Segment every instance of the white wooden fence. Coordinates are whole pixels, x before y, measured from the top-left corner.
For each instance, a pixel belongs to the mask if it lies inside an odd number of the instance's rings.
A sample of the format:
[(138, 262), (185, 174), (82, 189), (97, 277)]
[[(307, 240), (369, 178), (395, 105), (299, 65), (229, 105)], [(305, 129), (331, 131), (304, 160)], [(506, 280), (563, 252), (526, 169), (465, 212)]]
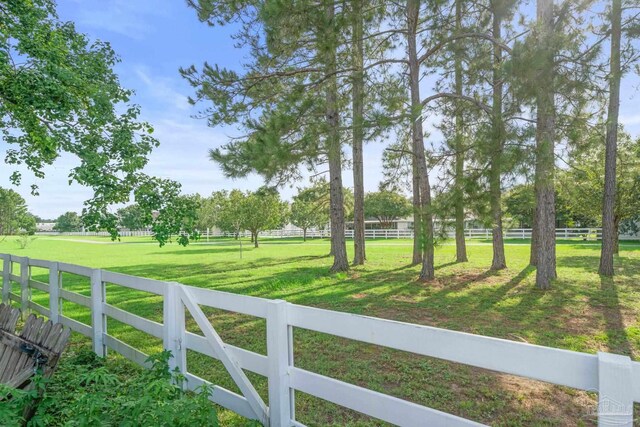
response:
[[(556, 233), (556, 239), (575, 239), (596, 241), (601, 239), (601, 228), (557, 228)], [(366, 229), (364, 238), (371, 239), (413, 239), (413, 229)], [(303, 237), (303, 231), (298, 229), (280, 229), (260, 231), (260, 237), (276, 238)], [(530, 239), (532, 229), (521, 228), (519, 229), (504, 229), (504, 238), (511, 239)], [(465, 237), (470, 238), (490, 239), (493, 231), (485, 228), (465, 229)], [(63, 233), (53, 232), (40, 232), (36, 234), (46, 235), (91, 236), (111, 236), (106, 232), (67, 232)], [(206, 240), (219, 237), (232, 237), (234, 233), (207, 230), (203, 230), (200, 237)], [(152, 236), (152, 232), (147, 230), (120, 230), (121, 237), (141, 236)], [(331, 234), (329, 230), (307, 230), (307, 238), (311, 239), (318, 238), (329, 238)], [(620, 240), (640, 240), (640, 235), (620, 234)], [(345, 230), (345, 237), (353, 238), (354, 230)], [(446, 235), (450, 238), (455, 237), (455, 231), (449, 230)], [(246, 238), (251, 236), (250, 232), (244, 231), (239, 235)]]
[[(293, 341), (294, 328), (302, 328), (358, 341), (578, 389), (598, 392), (597, 416), (599, 426), (631, 426), (633, 421), (633, 402), (640, 402), (640, 363), (631, 361), (629, 357), (607, 353), (587, 354), (424, 326), (314, 308), (289, 303), (199, 288), (172, 282), (165, 282), (64, 263), (0, 254), (3, 261), (3, 301), (17, 303), (24, 312), (35, 311), (92, 339), (94, 351), (104, 357), (107, 348), (143, 365), (147, 355), (109, 334), (108, 319), (114, 319), (163, 340), (163, 346), (174, 354), (171, 363), (185, 374), (188, 388), (193, 390), (206, 381), (189, 372), (185, 350), (190, 349), (221, 361), (241, 391), (242, 396), (215, 385), (210, 399), (226, 408), (270, 426), (303, 426), (295, 417), (295, 391), (300, 391), (400, 426), (470, 426), (478, 423), (296, 367), (294, 362)], [(199, 306), (211, 307), (267, 319), (267, 356), (224, 343)], [(106, 283), (159, 295), (163, 297), (163, 323), (152, 321), (106, 303)], [(63, 271), (91, 279), (91, 297), (63, 289), (62, 278)], [(67, 300), (91, 309), (91, 324), (85, 324), (66, 316), (61, 303)], [(259, 395), (245, 374), (244, 369), (268, 377), (268, 406)], [(49, 293), (49, 308), (31, 301), (32, 288)], [(204, 336), (185, 331), (185, 308), (191, 314)], [(49, 269), (48, 284), (31, 278), (31, 267)], [(20, 265), (20, 275), (13, 274), (15, 263)], [(12, 292), (13, 284), (19, 285), (19, 293)]]

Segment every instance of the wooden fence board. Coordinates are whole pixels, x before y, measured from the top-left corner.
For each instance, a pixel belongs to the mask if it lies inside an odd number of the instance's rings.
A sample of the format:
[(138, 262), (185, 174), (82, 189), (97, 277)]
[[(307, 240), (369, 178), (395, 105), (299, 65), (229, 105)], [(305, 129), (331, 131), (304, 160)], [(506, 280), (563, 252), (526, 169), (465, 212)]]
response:
[[(89, 308), (92, 312), (92, 322), (105, 315), (158, 338), (175, 349), (191, 349), (221, 361), (246, 396), (242, 396), (215, 385), (210, 399), (244, 416), (266, 423), (268, 414), (273, 424), (305, 427), (295, 420), (293, 390), (298, 390), (386, 421), (401, 425), (429, 425), (466, 426), (479, 424), (442, 412), (295, 367), (293, 361), (293, 328), (297, 327), (376, 345), (579, 389), (601, 391), (600, 402), (604, 405), (609, 394), (629, 408), (632, 401), (640, 402), (640, 364), (626, 357), (602, 353), (598, 356), (436, 328), (296, 305), (288, 303), (153, 280), (74, 265), (0, 254), (3, 261), (3, 299), (20, 303), (23, 310), (31, 309), (48, 317), (58, 315), (58, 297)], [(105, 303), (103, 283), (110, 283), (162, 296), (167, 300), (169, 287), (180, 299), (163, 305), (163, 311), (187, 308), (204, 333), (204, 337), (184, 330), (181, 314), (163, 313), (165, 325), (142, 317)], [(224, 343), (199, 306), (207, 306), (267, 319), (268, 357)], [(60, 314), (58, 321), (71, 329), (101, 343), (137, 363), (148, 366), (146, 354), (101, 330)], [(92, 298), (59, 287), (59, 270), (91, 278)], [(277, 405), (269, 410), (246, 377), (244, 369), (270, 378), (269, 395)], [(55, 313), (30, 299), (31, 288), (50, 293), (50, 304)], [(49, 280), (53, 285), (29, 278), (30, 266), (50, 269)], [(192, 390), (207, 381), (186, 371), (187, 388)], [(600, 425), (611, 425), (611, 414), (600, 414)], [(21, 284), (21, 296), (11, 292), (11, 280)], [(13, 263), (21, 263), (21, 276), (12, 274)], [(13, 321), (0, 310), (0, 325)], [(559, 230), (566, 236), (572, 237), (570, 230)], [(624, 413), (625, 420), (631, 419), (632, 414)], [(3, 357), (0, 346), (0, 365)], [(385, 236), (395, 235), (385, 231)]]
[(102, 275), (102, 280), (105, 282), (127, 287), (146, 292), (152, 293), (158, 295), (165, 295), (167, 286), (166, 282), (134, 276), (103, 270)]
[[(237, 347), (229, 344), (225, 344), (225, 348), (232, 354), (242, 368), (261, 375), (266, 376), (268, 375), (268, 358), (266, 356)], [(219, 360), (219, 358), (212, 349), (206, 338), (202, 336), (189, 332), (186, 332), (186, 346), (190, 349), (214, 358)]]
[(91, 309), (91, 298), (81, 294), (63, 289), (59, 289), (59, 297), (63, 299), (86, 307)]
[(103, 313), (108, 316), (118, 321), (126, 324), (158, 338), (162, 338), (163, 324), (138, 316), (134, 314), (105, 303), (103, 306)]
[(505, 340), (443, 329), (326, 310), (291, 304), (289, 311), (289, 323), (294, 326), (342, 337), (469, 365), (585, 390), (597, 390), (597, 357), (593, 355)]
[(78, 321), (62, 315), (59, 315), (59, 323), (60, 323), (68, 327), (72, 330), (81, 334), (87, 337), (92, 338), (92, 328), (84, 323)]
[(459, 426), (483, 426), (481, 424), (449, 414), (364, 388), (297, 368), (290, 368), (290, 379), (292, 388), (303, 392), (391, 423), (402, 426), (413, 426), (417, 427), (430, 426), (454, 427)]
[[(212, 394), (209, 397), (212, 401), (239, 414), (244, 417), (249, 419), (258, 420), (254, 412), (246, 398), (219, 386), (214, 385)], [(187, 380), (187, 388), (193, 391), (204, 384), (211, 385), (212, 383), (188, 372), (185, 376)]]

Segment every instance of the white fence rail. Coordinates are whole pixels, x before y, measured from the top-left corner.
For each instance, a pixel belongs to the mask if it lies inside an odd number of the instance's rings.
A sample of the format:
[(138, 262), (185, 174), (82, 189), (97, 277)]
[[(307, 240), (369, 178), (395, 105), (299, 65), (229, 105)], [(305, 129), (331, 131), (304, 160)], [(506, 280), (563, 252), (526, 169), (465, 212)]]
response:
[[(563, 239), (601, 240), (601, 228), (557, 228), (556, 233), (556, 238)], [(364, 238), (371, 239), (398, 239), (413, 238), (413, 229), (366, 229)], [(303, 231), (298, 229), (261, 230), (259, 237), (278, 238), (303, 237)], [(504, 229), (504, 238), (511, 239), (527, 239), (531, 237), (532, 229), (521, 228), (519, 229)], [(484, 228), (465, 229), (465, 237), (469, 238), (488, 239), (492, 238), (492, 230)], [(95, 236), (107, 237), (111, 235), (106, 232), (38, 232), (39, 235)], [(201, 239), (206, 239), (222, 237), (233, 237), (234, 233), (206, 230), (201, 233)], [(123, 237), (140, 236), (138, 237), (152, 236), (153, 232), (146, 230), (139, 231), (129, 230), (121, 230), (119, 234)], [(310, 239), (319, 238), (329, 238), (331, 234), (329, 230), (308, 230), (305, 236)], [(620, 234), (620, 240), (640, 240), (640, 235)], [(353, 238), (354, 230), (345, 230), (345, 237)], [(447, 238), (455, 238), (455, 232), (451, 230), (447, 232)], [(239, 235), (246, 238), (251, 236), (250, 232), (244, 231)]]
[[(189, 372), (185, 350), (190, 349), (221, 361), (241, 391), (242, 396), (215, 385), (209, 399), (227, 408), (269, 426), (303, 426), (295, 417), (295, 390), (300, 391), (400, 426), (470, 426), (478, 423), (299, 368), (294, 365), (293, 332), (296, 327), (354, 340), (555, 384), (598, 393), (598, 425), (603, 426), (631, 426), (633, 421), (633, 402), (640, 402), (640, 364), (625, 356), (606, 353), (587, 354), (429, 327), (297, 305), (277, 300), (270, 300), (193, 287), (171, 282), (165, 282), (64, 263), (0, 254), (3, 261), (2, 300), (19, 305), (24, 312), (34, 311), (66, 325), (75, 331), (92, 339), (95, 352), (102, 357), (108, 348), (137, 363), (144, 364), (147, 354), (109, 334), (108, 319), (114, 319), (163, 340), (163, 346), (174, 354), (171, 364), (185, 374), (188, 388), (192, 390), (207, 381)], [(199, 306), (212, 307), (267, 319), (267, 356), (225, 344)], [(156, 322), (107, 304), (106, 283), (160, 295), (163, 299), (163, 323)], [(63, 271), (90, 278), (90, 297), (61, 288)], [(91, 325), (66, 317), (62, 301), (70, 301), (91, 308)], [(268, 408), (245, 374), (246, 370), (268, 377)], [(34, 303), (31, 299), (32, 288), (49, 293), (49, 308)], [(185, 309), (189, 312), (204, 335), (187, 332), (185, 325)], [(49, 269), (48, 284), (31, 278), (31, 267)], [(20, 266), (20, 275), (13, 274), (16, 263)], [(19, 285), (19, 292), (13, 292), (14, 284)]]

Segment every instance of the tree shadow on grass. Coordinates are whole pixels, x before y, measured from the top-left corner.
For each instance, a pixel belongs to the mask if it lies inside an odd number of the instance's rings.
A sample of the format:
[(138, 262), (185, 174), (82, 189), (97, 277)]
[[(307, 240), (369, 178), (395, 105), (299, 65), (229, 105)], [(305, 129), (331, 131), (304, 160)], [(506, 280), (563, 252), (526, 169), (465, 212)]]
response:
[(478, 309), (484, 310), (496, 305), (500, 301), (513, 289), (519, 285), (535, 270), (535, 266), (527, 266), (516, 275), (513, 277), (506, 283), (493, 290), (487, 297), (479, 302)]
[(600, 276), (600, 291), (598, 295), (591, 298), (590, 302), (592, 306), (598, 308), (601, 312), (605, 323), (607, 342), (609, 352), (627, 355), (633, 358), (634, 354), (633, 348), (629, 341), (618, 293), (618, 288), (614, 281), (611, 277)]
[[(240, 247), (236, 245), (228, 245), (208, 245), (204, 247), (199, 247), (189, 246), (174, 250), (167, 250), (163, 249), (149, 254), (152, 255), (161, 255), (186, 256), (198, 254), (211, 254), (213, 255), (223, 253), (235, 253), (240, 254)], [(253, 244), (247, 244), (242, 247), (242, 254), (252, 252), (257, 249), (253, 247)]]
[(452, 261), (445, 263), (434, 266), (434, 270), (436, 270), (437, 271), (450, 266), (460, 264), (459, 262), (455, 261)]
[(282, 258), (260, 258), (249, 261), (238, 260), (239, 263), (227, 261), (218, 263), (213, 262), (209, 263), (188, 264), (172, 263), (146, 264), (129, 266), (113, 267), (109, 268), (109, 270), (121, 273), (162, 280), (180, 281), (184, 277), (189, 277), (195, 274), (202, 275), (211, 275), (210, 279), (215, 279), (215, 275), (236, 272), (245, 270), (250, 271), (266, 267), (272, 267), (323, 259), (325, 255), (303, 255), (301, 256)]

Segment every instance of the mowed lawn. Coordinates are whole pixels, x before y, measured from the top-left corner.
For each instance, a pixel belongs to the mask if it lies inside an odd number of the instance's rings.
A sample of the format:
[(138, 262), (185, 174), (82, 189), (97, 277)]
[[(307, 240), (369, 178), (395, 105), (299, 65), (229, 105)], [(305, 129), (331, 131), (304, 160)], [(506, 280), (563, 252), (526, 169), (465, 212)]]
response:
[[(263, 240), (256, 250), (245, 241), (242, 260), (235, 240), (204, 242), (183, 248), (173, 244), (161, 248), (146, 238), (132, 238), (113, 245), (107, 238), (55, 238), (41, 236), (21, 250), (11, 237), (0, 243), (0, 252), (98, 267), (119, 272), (272, 299), (284, 299), (293, 303), (426, 325), (585, 352), (607, 351), (629, 355), (635, 359), (640, 356), (640, 244), (625, 243), (616, 262), (616, 277), (612, 280), (597, 276), (599, 246), (592, 242), (558, 241), (558, 279), (551, 290), (542, 292), (534, 288), (535, 271), (528, 266), (529, 253), (528, 241), (516, 240), (506, 242), (508, 269), (498, 273), (488, 272), (492, 250), (489, 241), (475, 240), (468, 241), (469, 263), (455, 264), (454, 246), (446, 243), (436, 248), (436, 280), (429, 283), (416, 282), (418, 267), (411, 266), (411, 242), (407, 240), (379, 240), (367, 242), (367, 264), (344, 274), (330, 274), (329, 242), (325, 240)], [(304, 330), (295, 329), (295, 364), (299, 367), (485, 423), (496, 425), (592, 425), (595, 395), (402, 352)], [(213, 324), (226, 342), (266, 355), (265, 321), (219, 310), (206, 310)], [(296, 393), (296, 418), (307, 425), (366, 426), (383, 423), (307, 395)], [(162, 322), (162, 300), (149, 294), (109, 285), (107, 291), (107, 302), (137, 314)], [(232, 390), (238, 391), (219, 362), (190, 351), (187, 358), (190, 371)], [(108, 332), (148, 353), (161, 350), (161, 341), (109, 319)], [(65, 273), (62, 287), (89, 295), (89, 281)], [(89, 323), (88, 312), (83, 307), (64, 302), (64, 314)], [(248, 375), (266, 402), (266, 379), (252, 373)], [(225, 410), (220, 415), (224, 425), (243, 425), (245, 421)], [(34, 290), (34, 299), (46, 306), (46, 296)], [(47, 281), (45, 272), (33, 267), (34, 277)], [(75, 338), (74, 346), (86, 346), (86, 340)], [(188, 320), (189, 329), (197, 333), (193, 320)]]

